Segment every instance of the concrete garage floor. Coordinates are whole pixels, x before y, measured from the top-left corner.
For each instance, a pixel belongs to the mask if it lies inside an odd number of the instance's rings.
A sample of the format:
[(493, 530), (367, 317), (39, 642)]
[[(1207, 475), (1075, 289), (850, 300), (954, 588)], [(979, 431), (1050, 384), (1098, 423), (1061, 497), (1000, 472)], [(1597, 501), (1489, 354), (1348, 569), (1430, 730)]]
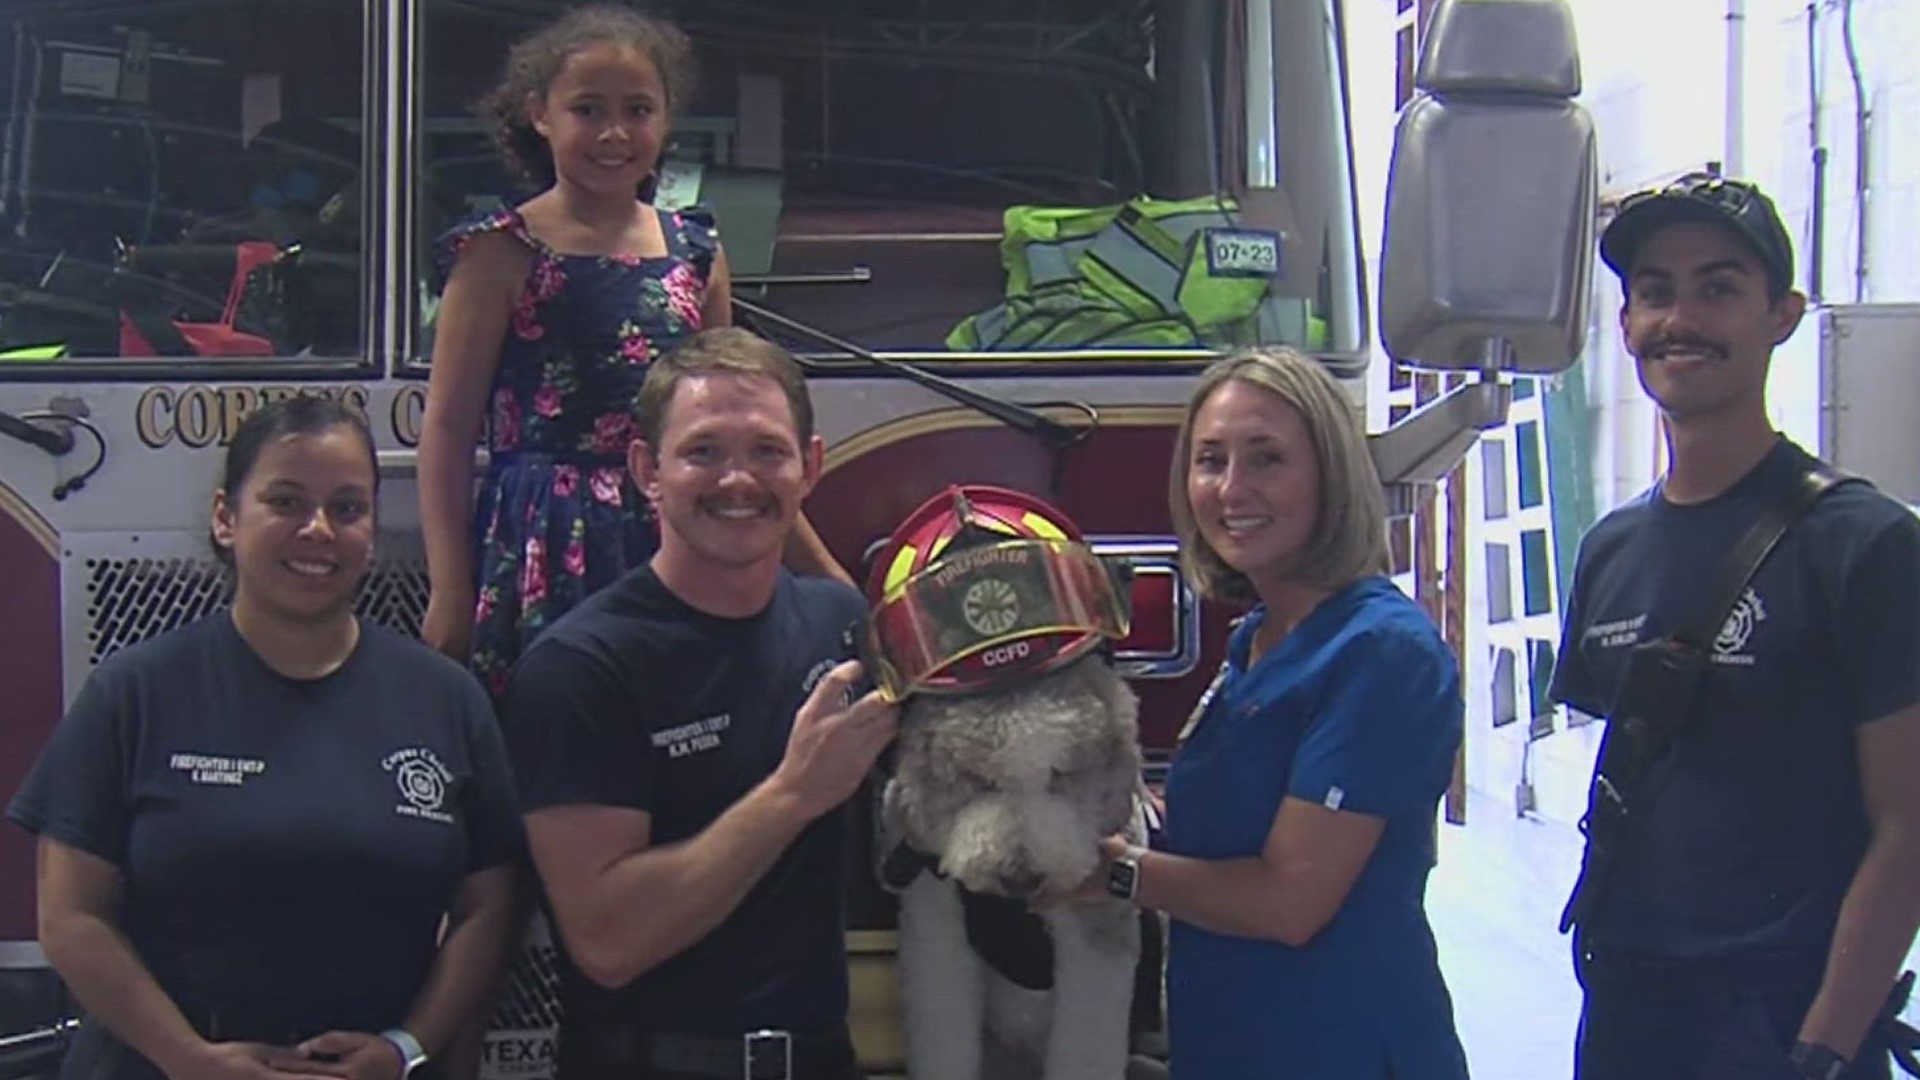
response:
[(1561, 907), (1579, 866), (1580, 836), (1573, 828), (1548, 821), (1515, 818), (1510, 804), (1473, 791), (1469, 798), (1467, 826), (1440, 825), (1439, 863), (1430, 879), (1427, 906), (1438, 942), (1443, 971), (1453, 996), (1457, 1024), (1474, 1080), (1564, 1080), (1571, 1075), (1571, 1048), (1580, 1008), (1580, 993), (1572, 974), (1570, 940), (1556, 932)]

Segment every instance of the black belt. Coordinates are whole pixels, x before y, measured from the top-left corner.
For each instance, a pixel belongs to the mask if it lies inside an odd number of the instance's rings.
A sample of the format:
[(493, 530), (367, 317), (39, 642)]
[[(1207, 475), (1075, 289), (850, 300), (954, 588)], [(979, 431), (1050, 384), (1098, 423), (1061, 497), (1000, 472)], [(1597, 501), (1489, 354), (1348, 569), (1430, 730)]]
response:
[(1582, 961), (1637, 980), (1670, 986), (1691, 984), (1721, 989), (1801, 983), (1817, 989), (1827, 961), (1827, 949), (1817, 946), (1758, 948), (1701, 957), (1674, 957), (1615, 947), (1603, 940), (1582, 939)]
[(711, 1035), (652, 1031), (629, 1025), (618, 1025), (587, 1033), (561, 1032), (562, 1073), (573, 1071), (565, 1066), (577, 1063), (591, 1072), (606, 1067), (651, 1069), (663, 1073), (728, 1080), (834, 1080), (854, 1076), (855, 1056), (849, 1035), (843, 1028), (820, 1034), (800, 1035), (781, 1030), (758, 1030), (735, 1035)]

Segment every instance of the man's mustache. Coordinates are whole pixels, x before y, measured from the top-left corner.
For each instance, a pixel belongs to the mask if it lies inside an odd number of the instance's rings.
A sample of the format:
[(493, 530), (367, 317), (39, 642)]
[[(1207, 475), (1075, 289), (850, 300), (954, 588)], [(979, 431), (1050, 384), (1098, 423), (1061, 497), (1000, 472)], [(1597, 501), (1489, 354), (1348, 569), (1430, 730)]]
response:
[(1727, 356), (1727, 350), (1720, 345), (1699, 339), (1685, 338), (1668, 338), (1652, 343), (1641, 354), (1648, 359), (1660, 359), (1668, 352), (1677, 351), (1685, 351), (1698, 352), (1717, 360), (1724, 360)]

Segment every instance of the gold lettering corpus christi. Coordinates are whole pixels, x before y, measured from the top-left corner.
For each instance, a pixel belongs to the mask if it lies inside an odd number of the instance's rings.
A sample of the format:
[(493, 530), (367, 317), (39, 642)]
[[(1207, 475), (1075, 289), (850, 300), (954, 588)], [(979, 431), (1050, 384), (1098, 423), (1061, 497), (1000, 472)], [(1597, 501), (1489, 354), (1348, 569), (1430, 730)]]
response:
[[(134, 407), (135, 434), (148, 448), (159, 449), (174, 443), (193, 449), (226, 445), (248, 415), (261, 405), (303, 393), (332, 397), (365, 417), (372, 393), (362, 384), (328, 385), (190, 385), (177, 388), (155, 384), (142, 392)], [(411, 422), (419, 410), (394, 407), (395, 438), (409, 447), (418, 441)], [(408, 430), (401, 430), (402, 419), (409, 421)]]

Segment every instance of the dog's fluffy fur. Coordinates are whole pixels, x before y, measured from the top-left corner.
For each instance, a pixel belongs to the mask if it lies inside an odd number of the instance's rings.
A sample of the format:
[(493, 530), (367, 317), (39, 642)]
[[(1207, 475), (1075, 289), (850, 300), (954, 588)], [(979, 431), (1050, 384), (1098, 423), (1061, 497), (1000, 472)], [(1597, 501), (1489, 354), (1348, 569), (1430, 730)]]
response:
[(1132, 906), (1118, 900), (1053, 904), (1042, 911), (1055, 956), (1052, 991), (1026, 990), (995, 971), (970, 948), (958, 885), (979, 893), (1022, 899), (1074, 889), (1097, 868), (1097, 841), (1116, 832), (1136, 833), (1141, 760), (1137, 739), (1137, 699), (1104, 657), (1089, 656), (1036, 680), (967, 696), (914, 696), (904, 708), (894, 776), (886, 787), (882, 823), (887, 848), (902, 840), (937, 863), (941, 874), (921, 873), (901, 893), (900, 960), (908, 1068), (913, 1080), (1119, 1080), (1126, 1072), (1131, 1001), (1139, 952), (1139, 920)]

